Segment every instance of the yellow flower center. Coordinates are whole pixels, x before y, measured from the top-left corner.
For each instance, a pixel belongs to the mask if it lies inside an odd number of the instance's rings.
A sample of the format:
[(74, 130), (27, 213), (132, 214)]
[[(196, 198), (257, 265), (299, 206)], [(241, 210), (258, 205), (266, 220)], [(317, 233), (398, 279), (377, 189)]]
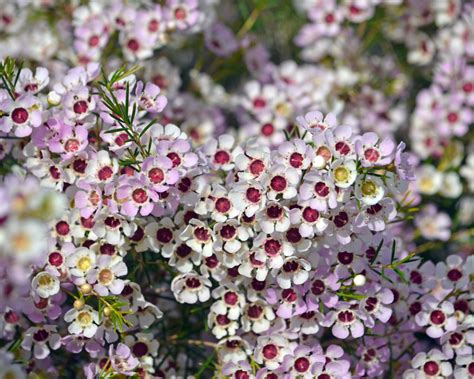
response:
[(21, 253), (29, 249), (31, 245), (31, 241), (25, 233), (20, 232), (11, 236), (11, 241), (13, 249), (17, 252)]
[(367, 182), (364, 182), (361, 189), (363, 194), (366, 196), (371, 196), (375, 194), (377, 189), (377, 187), (374, 182), (370, 181), (365, 181)]
[(53, 282), (52, 276), (46, 273), (45, 273), (41, 275), (40, 275), (38, 279), (38, 282), (40, 286), (45, 287), (50, 286)]
[(420, 188), (422, 192), (427, 192), (432, 190), (434, 184), (432, 178), (428, 177), (422, 177), (420, 181)]
[(84, 272), (90, 269), (91, 265), (91, 260), (89, 257), (85, 256), (86, 257), (81, 257), (78, 261), (76, 265), (77, 268)]
[(350, 173), (349, 175), (349, 171), (346, 167), (340, 166), (335, 169), (334, 174), (336, 181), (340, 182), (344, 182), (348, 180)]
[(91, 314), (87, 311), (82, 311), (84, 312), (80, 312), (77, 317), (77, 320), (82, 327), (85, 327), (90, 325), (91, 323), (92, 325), (92, 318)]

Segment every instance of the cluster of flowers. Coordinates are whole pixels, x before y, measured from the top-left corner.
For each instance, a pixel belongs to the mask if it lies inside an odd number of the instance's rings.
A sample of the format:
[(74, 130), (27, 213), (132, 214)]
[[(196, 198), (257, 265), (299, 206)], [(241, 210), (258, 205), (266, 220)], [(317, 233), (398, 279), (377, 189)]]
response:
[[(218, 13), (229, 24), (236, 15), (232, 5), (213, 0), (117, 1), (61, 2), (63, 1), (9, 1), (0, 11), (0, 53), (37, 62), (24, 69), (8, 58), (1, 62), (0, 118), (0, 377), (22, 378), (29, 374), (63, 377), (112, 378), (124, 376), (169, 378), (210, 377), (241, 379), (387, 377), (464, 379), (474, 377), (473, 258), (469, 257), (474, 217), (474, 155), (471, 129), (474, 119), (474, 7), (457, 0), (417, 1), (381, 0), (295, 1), (293, 5), (311, 20), (294, 39), (306, 63), (270, 62), (270, 53), (249, 30), (265, 10), (265, 2), (259, 3), (236, 33), (216, 19)], [(252, 77), (245, 79), (234, 63), (241, 59)], [(405, 142), (396, 143), (404, 134), (416, 155), (405, 152)], [(152, 57), (164, 45), (169, 59)], [(143, 68), (122, 66), (123, 61), (138, 61)], [(194, 56), (192, 71), (184, 60)]]
[[(2, 57), (24, 55), (23, 47), (19, 40), (32, 47), (28, 54), (29, 58), (40, 60), (51, 57), (56, 54), (82, 64), (93, 62), (106, 57), (111, 44), (119, 44), (121, 52), (126, 60), (131, 61), (147, 59), (153, 55), (153, 51), (171, 43), (178, 43), (187, 35), (199, 32), (206, 28), (214, 17), (216, 0), (166, 0), (163, 5), (155, 4), (151, 6), (147, 2), (109, 1), (100, 1), (94, 0), (82, 5), (79, 1), (66, 5), (53, 1), (36, 2), (10, 1), (0, 11), (0, 30), (10, 36), (1, 42)], [(53, 12), (54, 22), (61, 32), (56, 36), (43, 22), (31, 23), (31, 14), (38, 10)], [(30, 43), (32, 36), (37, 45)], [(42, 36), (35, 35), (39, 30)]]

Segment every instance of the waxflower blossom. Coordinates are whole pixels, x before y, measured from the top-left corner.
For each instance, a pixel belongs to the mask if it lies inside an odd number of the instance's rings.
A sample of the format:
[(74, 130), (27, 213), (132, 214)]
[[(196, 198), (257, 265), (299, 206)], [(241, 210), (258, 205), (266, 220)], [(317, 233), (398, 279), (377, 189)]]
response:
[(0, 11), (0, 366), (0, 377), (158, 377), (226, 377), (238, 379), (387, 377), (464, 379), (473, 375), (472, 247), (474, 155), (470, 130), (474, 119), (474, 6), (459, 0), (435, 1), (370, 0), (261, 2), (252, 10), (240, 0), (166, 0), (153, 4), (120, 0), (77, 2), (27, 1), (11, 0)]

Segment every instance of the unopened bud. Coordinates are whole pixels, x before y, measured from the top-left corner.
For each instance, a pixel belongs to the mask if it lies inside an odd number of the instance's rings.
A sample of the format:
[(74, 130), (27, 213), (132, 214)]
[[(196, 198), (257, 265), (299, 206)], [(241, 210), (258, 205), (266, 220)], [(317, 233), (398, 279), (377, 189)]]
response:
[(355, 286), (361, 286), (365, 285), (366, 281), (366, 277), (360, 273), (353, 278), (353, 282)]
[(103, 310), (104, 315), (108, 317), (112, 313), (112, 309), (110, 307), (106, 306)]
[(89, 294), (92, 290), (92, 286), (90, 284), (86, 283), (80, 286), (80, 291), (84, 294)]
[(85, 302), (81, 299), (76, 299), (73, 304), (74, 308), (77, 310), (81, 309), (85, 304)]
[(54, 106), (58, 105), (61, 101), (61, 96), (57, 93), (54, 91), (50, 91), (47, 97), (48, 104), (52, 106)]

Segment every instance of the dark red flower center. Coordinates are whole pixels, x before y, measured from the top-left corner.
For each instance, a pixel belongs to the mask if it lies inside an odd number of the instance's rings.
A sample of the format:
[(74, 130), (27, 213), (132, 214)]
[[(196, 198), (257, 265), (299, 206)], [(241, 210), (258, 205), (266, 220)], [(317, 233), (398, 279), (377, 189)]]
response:
[(274, 176), (271, 180), (270, 186), (273, 190), (277, 192), (281, 192), (285, 190), (287, 186), (287, 181), (283, 176), (277, 175), (278, 176)]
[(28, 111), (24, 108), (22, 108), (20, 107), (13, 110), (11, 114), (12, 120), (17, 124), (21, 124), (25, 123), (28, 119), (29, 115)]

